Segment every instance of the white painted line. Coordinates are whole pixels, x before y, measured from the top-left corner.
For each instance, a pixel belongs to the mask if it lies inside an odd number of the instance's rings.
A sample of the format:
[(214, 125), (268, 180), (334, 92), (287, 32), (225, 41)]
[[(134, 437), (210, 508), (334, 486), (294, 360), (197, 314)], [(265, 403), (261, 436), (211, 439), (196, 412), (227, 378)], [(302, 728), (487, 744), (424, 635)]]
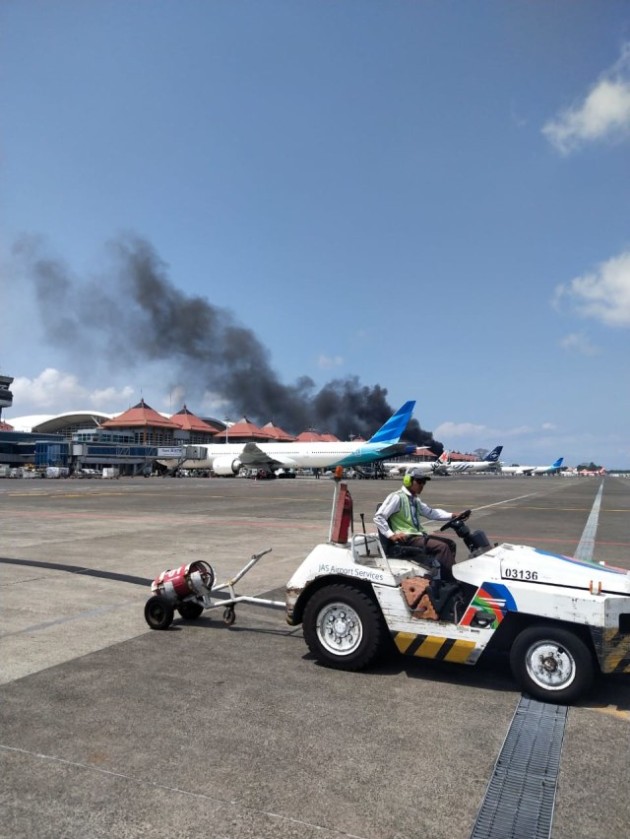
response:
[[(34, 752), (26, 749), (0, 744), (0, 750), (33, 758), (40, 761), (47, 761), (74, 768), (128, 781), (138, 785), (142, 785), (175, 794), (192, 798), (204, 800), (215, 805), (231, 805), (245, 813), (261, 815), (270, 819), (310, 828), (325, 834), (332, 834), (350, 839), (365, 839), (367, 838), (340, 829), (331, 828), (284, 814), (242, 804), (237, 798), (227, 799), (177, 787), (168, 786), (161, 783), (120, 772), (109, 770), (90, 764), (64, 759), (58, 756)], [(229, 839), (222, 836), (213, 831), (213, 835), (218, 839)]]
[(472, 508), (476, 511), (485, 509), (519, 500), (530, 497), (534, 497), (535, 493), (530, 493), (528, 494), (496, 502), (478, 507)]
[(594, 545), (597, 529), (604, 483), (603, 480), (601, 483), (581, 538), (574, 556), (583, 561), (588, 561), (592, 560), (594, 549)]

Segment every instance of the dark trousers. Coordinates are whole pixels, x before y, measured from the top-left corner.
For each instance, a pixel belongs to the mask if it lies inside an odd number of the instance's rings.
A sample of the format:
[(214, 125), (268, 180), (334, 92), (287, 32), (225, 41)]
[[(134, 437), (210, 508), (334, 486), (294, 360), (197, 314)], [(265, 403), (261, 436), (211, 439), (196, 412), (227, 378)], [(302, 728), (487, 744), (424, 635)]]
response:
[(453, 581), (452, 567), (455, 563), (456, 547), (455, 542), (450, 539), (444, 537), (431, 535), (422, 535), (420, 534), (416, 536), (412, 535), (408, 536), (402, 544), (423, 548), (429, 555), (433, 557), (439, 562), (441, 570), (441, 580)]

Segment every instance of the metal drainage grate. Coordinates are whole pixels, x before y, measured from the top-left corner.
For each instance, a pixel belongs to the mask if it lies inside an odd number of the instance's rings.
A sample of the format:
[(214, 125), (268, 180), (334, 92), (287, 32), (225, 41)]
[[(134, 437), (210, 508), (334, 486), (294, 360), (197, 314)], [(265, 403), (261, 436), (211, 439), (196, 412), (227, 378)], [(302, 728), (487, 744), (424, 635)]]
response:
[(550, 839), (556, 786), (560, 763), (560, 757), (568, 709), (564, 706), (551, 705), (522, 697), (516, 710), (477, 816), (470, 839)]

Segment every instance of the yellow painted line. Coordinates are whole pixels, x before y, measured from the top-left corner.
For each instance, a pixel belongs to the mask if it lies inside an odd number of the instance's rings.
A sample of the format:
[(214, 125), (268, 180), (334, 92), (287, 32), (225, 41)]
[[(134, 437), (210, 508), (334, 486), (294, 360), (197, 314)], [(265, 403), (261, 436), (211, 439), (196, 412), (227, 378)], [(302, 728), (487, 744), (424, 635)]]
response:
[(458, 640), (447, 654), (443, 660), (456, 663), (463, 663), (467, 661), (471, 652), (475, 649), (476, 645), (475, 642), (466, 640)]

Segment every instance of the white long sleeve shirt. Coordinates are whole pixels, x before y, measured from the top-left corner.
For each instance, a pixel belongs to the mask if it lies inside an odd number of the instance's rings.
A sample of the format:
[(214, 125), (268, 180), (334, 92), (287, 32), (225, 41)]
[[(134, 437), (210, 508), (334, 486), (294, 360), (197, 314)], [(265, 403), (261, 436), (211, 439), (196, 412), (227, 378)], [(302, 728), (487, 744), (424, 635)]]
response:
[[(378, 509), (373, 519), (378, 530), (387, 538), (391, 538), (394, 533), (389, 526), (389, 518), (401, 509), (400, 491), (409, 496), (410, 504), (414, 504), (414, 496), (405, 486), (401, 489), (388, 495)], [(415, 496), (415, 502), (420, 515), (428, 519), (442, 521), (452, 519), (452, 513), (439, 508), (433, 508), (426, 504), (417, 496)]]

